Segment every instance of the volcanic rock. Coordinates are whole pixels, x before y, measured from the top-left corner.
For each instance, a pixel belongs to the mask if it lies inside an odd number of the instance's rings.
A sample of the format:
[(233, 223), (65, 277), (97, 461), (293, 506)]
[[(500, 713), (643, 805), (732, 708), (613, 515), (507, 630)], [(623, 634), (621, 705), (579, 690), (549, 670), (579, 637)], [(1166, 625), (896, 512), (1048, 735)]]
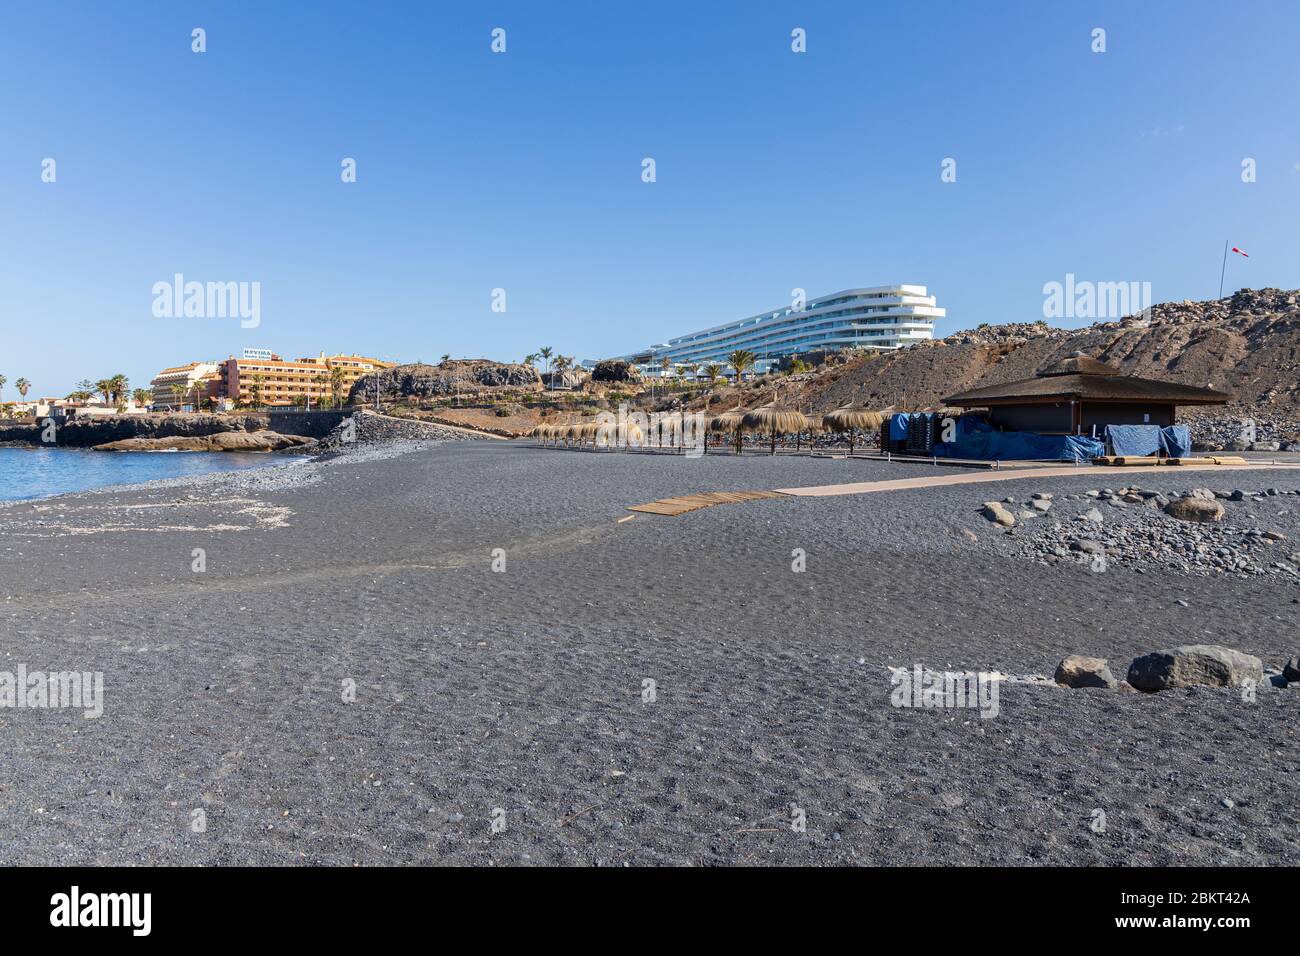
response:
[(1069, 655), (1058, 664), (1054, 676), (1056, 682), (1072, 688), (1087, 688), (1091, 687), (1114, 688), (1118, 686), (1118, 682), (1110, 670), (1105, 659), (1076, 655)]
[(1135, 659), (1130, 666), (1126, 681), (1139, 690), (1153, 692), (1166, 689), (1196, 686), (1231, 686), (1240, 684), (1247, 680), (1263, 681), (1262, 663), (1259, 658), (1219, 645), (1195, 644), (1154, 652)]

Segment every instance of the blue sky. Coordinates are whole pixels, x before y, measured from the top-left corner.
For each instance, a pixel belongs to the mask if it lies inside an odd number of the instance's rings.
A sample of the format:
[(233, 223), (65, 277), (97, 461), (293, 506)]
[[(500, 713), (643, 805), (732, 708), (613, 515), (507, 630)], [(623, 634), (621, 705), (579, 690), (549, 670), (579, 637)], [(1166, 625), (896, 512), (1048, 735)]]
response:
[[(796, 286), (815, 296), (858, 285), (925, 283), (949, 312), (937, 332), (1041, 316), (1046, 281), (1150, 281), (1156, 300), (1215, 296), (1224, 238), (1252, 253), (1229, 262), (1227, 287), (1300, 286), (1300, 9), (1288, 2), (1006, 3), (651, 3), (6, 3), (0, 36), (0, 374), (33, 380), (35, 394), (65, 395), (78, 380), (125, 372), (138, 387), (164, 366), (266, 346), (288, 356), (347, 350), (412, 362), (446, 354), (517, 360), (543, 344), (580, 358), (602, 357), (785, 304)], [(155, 319), (151, 286), (180, 272), (189, 280), (261, 282), (261, 326), (243, 330), (235, 319)], [(207, 30), (207, 53), (191, 53), (191, 28)], [(340, 182), (342, 158), (356, 158), (358, 182)], [(507, 53), (489, 51), (492, 28), (507, 30)], [(808, 53), (790, 51), (792, 28), (806, 29)], [(957, 182), (940, 182), (943, 158), (957, 159)], [(57, 183), (41, 183), (43, 158), (57, 160)], [(1106, 53), (1090, 51), (1093, 27), (1106, 29)], [(1241, 182), (1242, 158), (1257, 161), (1257, 182)], [(641, 160), (655, 158), (657, 182), (641, 182)], [(507, 312), (491, 311), (492, 289), (506, 289)]]

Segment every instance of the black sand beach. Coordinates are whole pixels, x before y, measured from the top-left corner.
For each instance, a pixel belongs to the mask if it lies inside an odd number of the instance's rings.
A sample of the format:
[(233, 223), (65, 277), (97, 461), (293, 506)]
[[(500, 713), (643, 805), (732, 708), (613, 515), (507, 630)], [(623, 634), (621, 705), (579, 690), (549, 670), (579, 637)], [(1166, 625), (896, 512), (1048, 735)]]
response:
[[(1152, 695), (1005, 682), (998, 714), (891, 707), (888, 666), (1048, 675), (1067, 653), (1108, 657), (1118, 678), (1135, 655), (1181, 643), (1220, 643), (1256, 655), (1273, 668), (1300, 652), (1300, 592), (1294, 575), (1204, 576), (1042, 564), (1017, 553), (977, 508), (986, 500), (1131, 483), (1099, 474), (842, 497), (760, 500), (673, 517), (629, 516), (626, 506), (697, 491), (777, 488), (933, 474), (932, 466), (816, 459), (573, 453), (504, 442), (454, 442), (380, 460), (340, 460), (0, 507), (0, 668), (104, 671), (104, 714), (0, 709), (0, 864), (1019, 864), (1023, 865), (1300, 864), (1300, 687), (1261, 686), (1253, 703), (1232, 689), (1173, 690)], [(1300, 470), (1188, 475), (1165, 469), (1131, 481), (1170, 492), (1199, 486), (1300, 489)], [(1292, 495), (1229, 505), (1229, 520), (1286, 533), (1280, 555), (1300, 549), (1300, 499)], [(806, 833), (791, 829), (792, 805), (806, 814)], [(791, 572), (794, 548), (806, 552), (806, 572)], [(493, 572), (494, 549), (504, 549), (506, 570)], [(207, 570), (191, 570), (201, 547)]]

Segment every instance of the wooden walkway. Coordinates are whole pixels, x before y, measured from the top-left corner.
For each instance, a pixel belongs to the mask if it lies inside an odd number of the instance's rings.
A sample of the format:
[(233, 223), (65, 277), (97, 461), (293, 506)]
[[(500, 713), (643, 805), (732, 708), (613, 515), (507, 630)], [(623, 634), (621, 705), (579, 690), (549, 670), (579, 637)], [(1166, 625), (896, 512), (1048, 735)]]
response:
[[(783, 495), (815, 497), (857, 494), (963, 484), (973, 484), (1031, 478), (1092, 476), (1104, 484), (1112, 476), (1126, 473), (1143, 474), (1149, 477), (1154, 473), (1152, 467), (1113, 466), (1102, 468), (1090, 466), (1061, 466), (1055, 467), (1014, 469), (958, 474), (947, 473), (940, 475), (877, 481), (778, 489)], [(1157, 469), (1161, 475), (1175, 476), (1187, 471), (1208, 470), (1221, 472), (1284, 469), (1300, 469), (1300, 464), (1191, 464), (1189, 459), (1183, 459), (1183, 463), (1174, 470)]]
[(783, 493), (775, 491), (736, 491), (734, 492), (709, 492), (663, 499), (641, 505), (631, 506), (626, 510), (637, 512), (664, 515), (677, 515), (716, 505), (743, 502), (752, 500), (784, 497)]
[[(662, 499), (653, 502), (627, 507), (628, 511), (670, 516), (678, 515), (716, 505), (785, 497), (818, 497), (848, 495), (966, 484), (979, 484), (1030, 478), (1072, 477), (1091, 476), (1103, 483), (1113, 475), (1129, 473), (1151, 475), (1154, 470), (1148, 466), (1105, 466), (1052, 466), (958, 473), (949, 472), (928, 476), (829, 485), (797, 487), (763, 491), (709, 492)], [(1202, 470), (1224, 472), (1283, 469), (1300, 470), (1300, 463), (1282, 463), (1214, 464), (1210, 458), (1203, 463), (1191, 463), (1202, 460), (1184, 459), (1175, 472), (1162, 467), (1158, 471), (1162, 476)]]

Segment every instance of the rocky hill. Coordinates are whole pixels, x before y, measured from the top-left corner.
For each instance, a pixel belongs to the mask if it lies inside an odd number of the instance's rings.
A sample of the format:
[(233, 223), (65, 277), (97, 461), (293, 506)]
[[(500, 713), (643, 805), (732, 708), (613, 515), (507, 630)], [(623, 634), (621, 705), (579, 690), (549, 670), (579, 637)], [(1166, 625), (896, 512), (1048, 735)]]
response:
[(421, 364), (402, 365), (361, 376), (352, 387), (348, 400), (352, 405), (374, 402), (377, 377), (380, 402), (393, 402), (405, 399), (431, 399), (460, 394), (489, 394), (502, 391), (541, 391), (542, 382), (537, 370), (530, 365), (494, 362), (486, 359), (447, 360), (436, 366)]

